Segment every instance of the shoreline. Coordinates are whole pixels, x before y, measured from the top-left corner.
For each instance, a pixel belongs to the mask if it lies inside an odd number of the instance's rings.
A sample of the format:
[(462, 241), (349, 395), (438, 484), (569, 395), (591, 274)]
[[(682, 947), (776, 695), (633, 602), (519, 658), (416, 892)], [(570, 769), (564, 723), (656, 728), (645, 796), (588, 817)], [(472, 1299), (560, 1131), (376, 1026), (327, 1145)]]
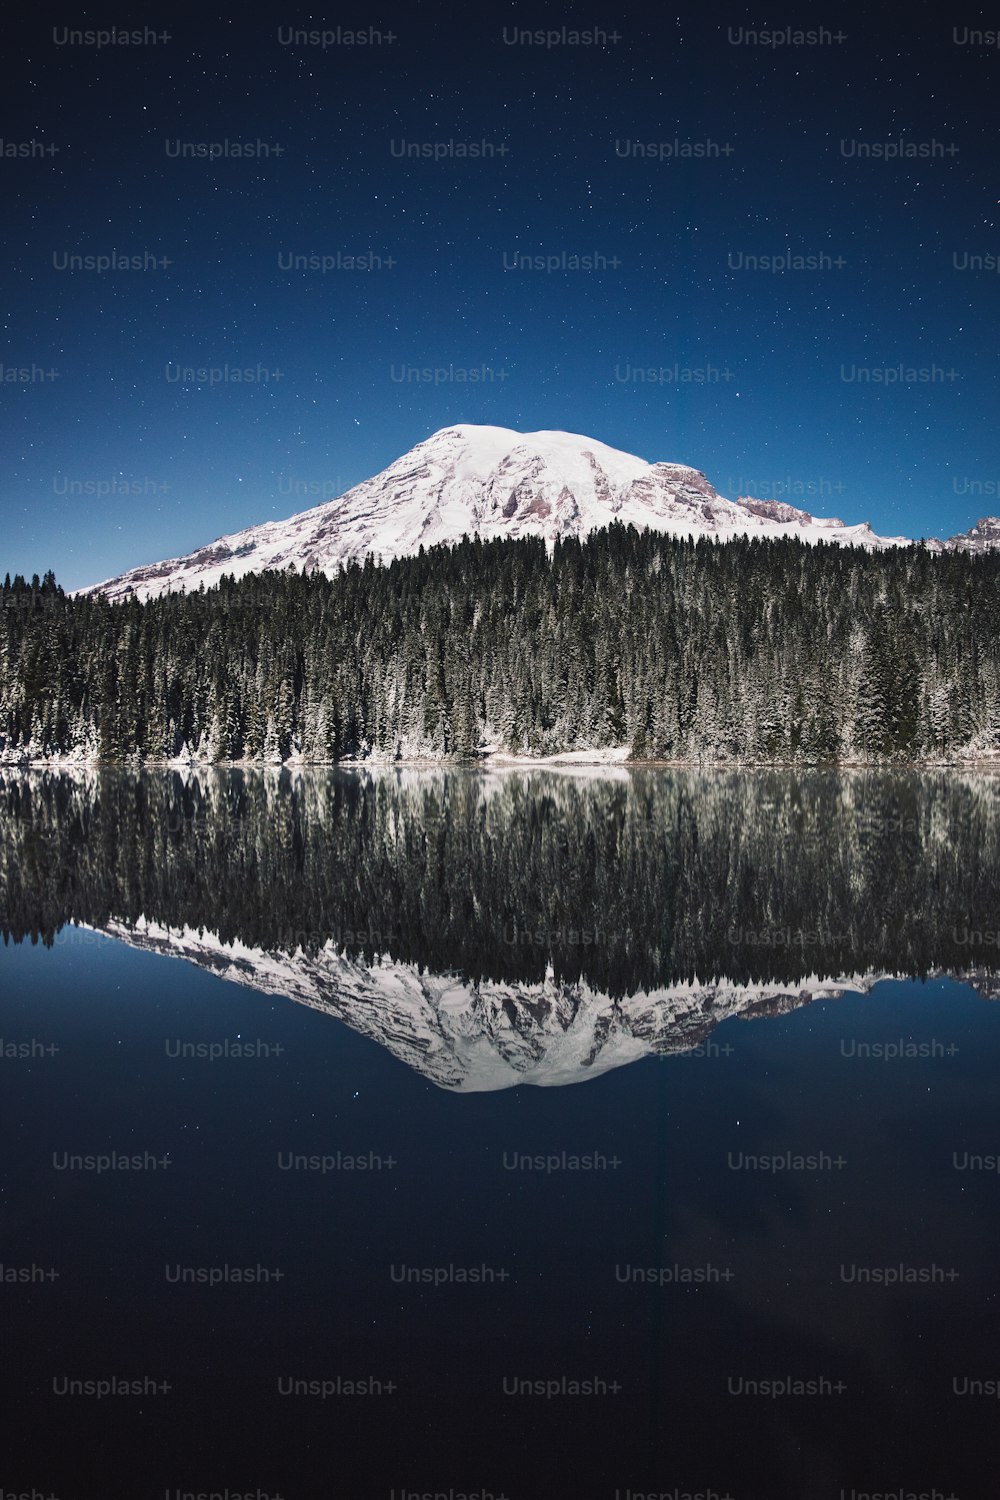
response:
[(0, 770), (63, 770), (83, 769), (162, 770), (277, 770), (343, 769), (347, 770), (428, 769), (508, 771), (541, 769), (735, 771), (836, 771), (855, 770), (908, 772), (938, 770), (1000, 770), (1000, 753), (915, 760), (844, 760), (817, 762), (772, 760), (735, 760), (631, 758), (625, 747), (609, 749), (566, 751), (543, 756), (490, 751), (476, 756), (436, 755), (344, 757), (336, 760), (314, 758), (211, 760), (194, 757), (109, 760), (96, 756), (64, 755), (54, 756), (0, 753)]

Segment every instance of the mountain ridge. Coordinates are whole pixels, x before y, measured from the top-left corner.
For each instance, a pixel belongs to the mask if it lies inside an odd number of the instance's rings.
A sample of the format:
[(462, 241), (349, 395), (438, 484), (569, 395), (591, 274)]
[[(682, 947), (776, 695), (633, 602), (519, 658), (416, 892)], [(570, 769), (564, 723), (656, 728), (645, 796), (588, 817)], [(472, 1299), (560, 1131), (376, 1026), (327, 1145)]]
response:
[[(383, 563), (439, 543), (455, 544), (466, 534), (484, 539), (538, 537), (551, 547), (557, 538), (582, 537), (615, 521), (678, 536), (724, 540), (740, 536), (793, 537), (880, 550), (911, 545), (907, 536), (881, 537), (866, 522), (848, 525), (837, 518), (820, 518), (779, 500), (722, 497), (700, 469), (665, 461), (649, 462), (583, 435), (556, 431), (521, 433), (502, 427), (460, 424), (436, 431), (377, 474), (332, 499), (278, 521), (265, 521), (222, 536), (188, 554), (137, 567), (76, 591), (79, 595), (141, 600), (218, 583), (222, 577), (290, 568), (333, 575), (343, 566), (371, 555)], [(1000, 545), (1000, 520), (985, 516), (967, 534), (926, 543), (933, 550), (983, 551)]]
[[(345, 1024), (442, 1089), (460, 1093), (492, 1092), (518, 1086), (557, 1087), (584, 1082), (649, 1057), (725, 1056), (735, 1050), (712, 1039), (721, 1023), (735, 1019), (747, 1022), (782, 1015), (819, 1002), (869, 995), (878, 983), (904, 977), (885, 970), (833, 975), (803, 974), (799, 981), (676, 981), (614, 999), (584, 980), (557, 981), (549, 967), (543, 982), (472, 980), (457, 971), (439, 973), (385, 956), (372, 961), (350, 956), (330, 942), (314, 956), (273, 952), (235, 941), (226, 943), (206, 928), (171, 928), (143, 917), (131, 925), (112, 918), (92, 930), (132, 948), (180, 960), (269, 997), (291, 1000)], [(953, 971), (941, 968), (927, 978), (955, 978), (989, 1001), (997, 995), (997, 978), (986, 970)]]

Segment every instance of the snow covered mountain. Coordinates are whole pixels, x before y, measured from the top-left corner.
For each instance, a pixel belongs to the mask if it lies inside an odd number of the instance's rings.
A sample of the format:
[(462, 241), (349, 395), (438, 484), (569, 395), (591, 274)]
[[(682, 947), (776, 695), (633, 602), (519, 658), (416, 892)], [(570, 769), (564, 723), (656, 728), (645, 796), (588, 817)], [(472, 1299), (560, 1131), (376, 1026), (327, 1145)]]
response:
[(289, 568), (333, 574), (344, 564), (373, 554), (384, 562), (437, 543), (456, 543), (465, 534), (489, 538), (541, 537), (550, 545), (558, 537), (580, 537), (616, 521), (681, 537), (794, 536), (809, 542), (826, 541), (877, 549), (907, 544), (906, 537), (879, 537), (867, 524), (847, 525), (836, 519), (820, 519), (779, 501), (722, 498), (700, 471), (683, 465), (647, 461), (583, 436), (556, 431), (525, 434), (494, 426), (459, 425), (440, 430), (373, 477), (337, 498), (280, 521), (263, 523), (219, 539), (186, 556), (136, 568), (79, 592), (104, 594), (113, 599), (145, 598), (216, 585), (222, 576)]
[[(794, 983), (718, 981), (673, 984), (617, 999), (602, 993), (585, 982), (557, 982), (550, 971), (542, 983), (474, 981), (453, 972), (441, 974), (387, 956), (372, 964), (328, 944), (313, 956), (275, 952), (224, 941), (204, 928), (171, 928), (143, 919), (129, 925), (113, 919), (94, 929), (131, 947), (187, 961), (220, 977), (275, 997), (287, 997), (337, 1019), (384, 1048), (439, 1087), (458, 1092), (485, 1092), (526, 1084), (552, 1087), (585, 1081), (648, 1056), (695, 1055), (728, 1057), (731, 1034), (724, 1043), (711, 1039), (718, 1024), (732, 1017), (749, 1020), (784, 1014), (812, 1002), (868, 993), (881, 979), (899, 977), (884, 973), (855, 974), (823, 979), (812, 974)], [(996, 998), (999, 986), (994, 974), (972, 970), (956, 975), (985, 998)]]
[(933, 549), (973, 552), (980, 553), (1000, 547), (1000, 517), (985, 517), (978, 520), (976, 524), (965, 533), (953, 536), (942, 542), (931, 541), (927, 544)]
[(754, 1017), (780, 1014), (815, 1000), (836, 998), (848, 991), (866, 993), (883, 975), (803, 980), (800, 984), (680, 983), (614, 1000), (584, 982), (557, 982), (550, 973), (542, 983), (473, 981), (453, 972), (438, 974), (386, 956), (371, 965), (328, 944), (314, 956), (267, 951), (237, 942), (229, 944), (205, 929), (174, 929), (143, 919), (130, 926), (113, 919), (96, 930), (131, 947), (183, 959), (220, 977), (275, 997), (286, 997), (340, 1020), (442, 1088), (462, 1092), (492, 1091), (517, 1085), (558, 1086), (590, 1079), (646, 1056), (679, 1054), (705, 1047), (717, 1025), (731, 1016)]

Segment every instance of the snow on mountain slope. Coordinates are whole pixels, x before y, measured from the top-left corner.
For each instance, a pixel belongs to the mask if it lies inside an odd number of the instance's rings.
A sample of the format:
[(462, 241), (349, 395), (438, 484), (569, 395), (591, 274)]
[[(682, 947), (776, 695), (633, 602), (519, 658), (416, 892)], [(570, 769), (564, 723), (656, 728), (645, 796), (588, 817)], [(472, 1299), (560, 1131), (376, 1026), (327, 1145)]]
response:
[[(553, 1087), (585, 1081), (644, 1057), (688, 1054), (717, 1055), (708, 1048), (714, 1028), (731, 1016), (749, 1020), (783, 1014), (815, 1001), (838, 999), (846, 993), (867, 995), (876, 983), (893, 975), (874, 973), (821, 978), (812, 974), (792, 983), (681, 982), (614, 1000), (582, 981), (557, 982), (550, 971), (542, 983), (473, 981), (454, 973), (438, 974), (386, 956), (372, 965), (329, 944), (312, 957), (222, 942), (216, 933), (188, 927), (175, 930), (143, 918), (130, 925), (112, 919), (95, 930), (132, 947), (185, 960), (224, 979), (275, 997), (287, 997), (340, 1020), (442, 1088), (460, 1092), (485, 1092), (526, 1084)], [(958, 976), (988, 997), (995, 993), (996, 980), (971, 974)]]
[(965, 533), (954, 535), (938, 545), (942, 550), (964, 551), (980, 553), (1000, 547), (1000, 518), (994, 517), (979, 518), (976, 524)]
[(361, 561), (370, 553), (384, 562), (438, 543), (457, 543), (465, 533), (487, 539), (535, 536), (552, 544), (557, 537), (582, 536), (617, 521), (678, 536), (724, 539), (745, 535), (765, 537), (795, 536), (810, 542), (821, 540), (876, 549), (907, 544), (907, 537), (878, 537), (867, 524), (847, 526), (837, 519), (820, 519), (777, 501), (729, 500), (720, 496), (700, 471), (683, 465), (646, 461), (584, 436), (556, 431), (525, 434), (494, 426), (458, 425), (433, 434), (378, 474), (337, 498), (280, 521), (263, 523), (219, 539), (187, 556), (136, 568), (79, 593), (102, 593), (113, 599), (146, 598), (218, 584), (222, 576), (289, 568), (333, 574), (351, 560)]

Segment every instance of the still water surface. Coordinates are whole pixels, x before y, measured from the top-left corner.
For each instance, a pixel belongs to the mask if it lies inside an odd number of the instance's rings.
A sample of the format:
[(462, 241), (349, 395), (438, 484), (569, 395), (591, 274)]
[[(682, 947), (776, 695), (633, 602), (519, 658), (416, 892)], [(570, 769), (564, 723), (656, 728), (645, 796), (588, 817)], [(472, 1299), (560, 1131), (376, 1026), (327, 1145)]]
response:
[(0, 1484), (55, 1496), (219, 1494), (492, 1497), (699, 1495), (755, 1500), (915, 1492), (971, 1500), (996, 1494), (1000, 1080), (1000, 782), (986, 776), (663, 772), (281, 772), (2, 774), (0, 782), (0, 993), (4, 1347), (0, 1391), (10, 1426)]

